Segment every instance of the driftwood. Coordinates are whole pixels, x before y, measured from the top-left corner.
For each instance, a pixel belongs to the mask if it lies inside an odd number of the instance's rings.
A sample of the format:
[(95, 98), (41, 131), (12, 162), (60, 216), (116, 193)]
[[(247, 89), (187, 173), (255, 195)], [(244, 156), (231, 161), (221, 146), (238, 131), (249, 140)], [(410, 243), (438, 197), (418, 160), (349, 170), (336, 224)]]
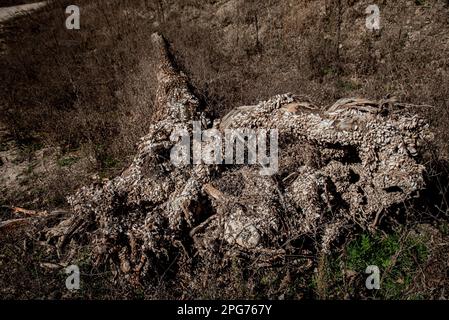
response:
[(21, 218), (17, 219), (12, 219), (0, 222), (0, 229), (1, 231), (8, 230), (28, 224), (30, 223), (29, 219), (24, 218)]
[(411, 108), (392, 99), (377, 101), (353, 98), (340, 100), (329, 108), (318, 108), (312, 103), (292, 94), (279, 95), (255, 105), (236, 108), (223, 118), (214, 120), (214, 126), (222, 132), (227, 129), (242, 128), (278, 129), (279, 133), (279, 171), (272, 176), (259, 175), (259, 165), (194, 165), (174, 166), (167, 155), (174, 144), (169, 137), (174, 130), (191, 126), (193, 120), (200, 122), (203, 129), (212, 128), (212, 122), (200, 109), (198, 100), (189, 89), (187, 78), (171, 64), (164, 39), (159, 35), (152, 35), (161, 60), (158, 76), (159, 85), (156, 96), (159, 120), (153, 123), (147, 135), (141, 139), (134, 162), (121, 175), (102, 184), (83, 187), (69, 199), (74, 216), (60, 225), (57, 232), (49, 233), (52, 237), (61, 235), (61, 246), (74, 234), (85, 231), (88, 226), (96, 228), (94, 241), (98, 262), (118, 257), (122, 273), (137, 273), (138, 278), (148, 273), (159, 260), (182, 247), (182, 252), (192, 252), (203, 257), (210, 256), (221, 250), (233, 255), (241, 253), (262, 252), (267, 256), (271, 251), (276, 258), (292, 240), (307, 237), (315, 239), (320, 250), (329, 251), (338, 236), (344, 235), (355, 226), (367, 229), (375, 228), (381, 215), (388, 215), (390, 209), (411, 199), (424, 187), (424, 166), (418, 162), (421, 149), (432, 136), (425, 121), (413, 113)]

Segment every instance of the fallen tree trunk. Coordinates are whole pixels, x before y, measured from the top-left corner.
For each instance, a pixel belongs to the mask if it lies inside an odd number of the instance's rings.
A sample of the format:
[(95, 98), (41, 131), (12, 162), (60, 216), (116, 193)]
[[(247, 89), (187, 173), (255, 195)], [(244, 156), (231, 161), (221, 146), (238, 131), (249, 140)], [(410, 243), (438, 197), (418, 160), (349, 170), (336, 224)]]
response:
[[(264, 262), (279, 258), (294, 239), (313, 238), (321, 251), (328, 252), (338, 236), (343, 236), (353, 228), (373, 229), (389, 210), (415, 197), (424, 187), (424, 167), (419, 161), (420, 150), (432, 137), (427, 124), (406, 105), (393, 100), (373, 101), (362, 99), (342, 99), (329, 108), (317, 108), (312, 103), (292, 94), (279, 95), (255, 105), (236, 108), (223, 118), (212, 121), (200, 109), (198, 100), (189, 89), (187, 78), (175, 68), (170, 60), (164, 40), (160, 35), (153, 35), (153, 40), (160, 53), (159, 82), (156, 98), (159, 120), (152, 124), (148, 134), (142, 139), (133, 162), (121, 175), (110, 181), (85, 187), (69, 198), (75, 217), (59, 226), (58, 232), (48, 232), (53, 237), (59, 233), (63, 239), (59, 244), (65, 244), (70, 236), (94, 225), (97, 231), (93, 240), (98, 261), (110, 261), (121, 266), (121, 272), (133, 274), (137, 279), (147, 276), (162, 261), (171, 261), (174, 252), (180, 252), (189, 258), (178, 262), (186, 263), (194, 255), (205, 259), (214, 255), (226, 258), (233, 255), (257, 253)], [(272, 175), (259, 175), (260, 165), (220, 165), (194, 164), (174, 165), (168, 156), (175, 143), (170, 138), (174, 131), (185, 130), (192, 136), (191, 121), (199, 121), (202, 130), (213, 128), (220, 132), (241, 128), (279, 130), (279, 169)], [(211, 142), (202, 140), (201, 147), (206, 148)]]

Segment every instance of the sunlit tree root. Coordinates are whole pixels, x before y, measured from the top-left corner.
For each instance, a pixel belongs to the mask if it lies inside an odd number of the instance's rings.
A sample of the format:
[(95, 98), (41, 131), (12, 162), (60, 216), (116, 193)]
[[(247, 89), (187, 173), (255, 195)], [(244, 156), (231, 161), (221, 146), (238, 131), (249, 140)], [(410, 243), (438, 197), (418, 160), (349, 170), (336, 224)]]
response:
[(355, 227), (370, 230), (375, 229), (384, 215), (389, 215), (390, 209), (413, 198), (424, 188), (424, 166), (419, 161), (422, 149), (432, 137), (426, 122), (411, 111), (412, 107), (393, 100), (373, 101), (362, 99), (341, 99), (329, 108), (317, 108), (311, 102), (292, 94), (279, 95), (255, 105), (236, 108), (222, 119), (215, 119), (213, 126), (223, 133), (226, 129), (249, 128), (277, 129), (279, 133), (279, 170), (275, 174), (262, 176), (258, 165), (193, 165), (175, 166), (170, 160), (170, 151), (174, 144), (169, 138), (173, 131), (191, 127), (191, 120), (199, 121), (203, 129), (212, 128), (212, 122), (199, 108), (200, 102), (190, 91), (186, 77), (177, 71), (171, 62), (164, 39), (159, 35), (153, 35), (153, 40), (160, 53), (159, 84), (156, 97), (159, 120), (152, 124), (148, 134), (142, 138), (133, 162), (121, 175), (109, 181), (84, 187), (68, 199), (73, 211), (73, 216), (47, 235), (58, 240), (61, 247), (76, 233), (89, 231), (97, 263), (113, 262), (119, 272), (136, 281), (151, 274), (162, 274), (176, 258), (179, 272), (189, 273), (179, 263), (191, 264), (197, 257), (206, 260), (214, 256), (224, 259), (238, 255), (255, 257), (257, 265), (265, 265), (282, 260), (286, 253), (295, 252), (297, 242), (306, 237), (315, 241), (318, 250), (328, 252), (338, 238), (344, 236)]

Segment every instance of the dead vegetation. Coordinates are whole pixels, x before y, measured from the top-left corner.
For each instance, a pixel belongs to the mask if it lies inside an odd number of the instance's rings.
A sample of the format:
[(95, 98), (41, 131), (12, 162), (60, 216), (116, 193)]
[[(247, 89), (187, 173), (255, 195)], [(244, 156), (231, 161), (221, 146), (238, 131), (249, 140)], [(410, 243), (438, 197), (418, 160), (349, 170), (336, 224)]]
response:
[[(314, 109), (291, 94), (280, 95), (254, 106), (247, 106), (235, 109), (218, 124), (203, 113), (198, 100), (190, 91), (187, 79), (173, 66), (162, 36), (153, 35), (160, 58), (156, 103), (159, 119), (152, 124), (148, 133), (141, 141), (132, 164), (119, 176), (107, 182), (84, 187), (68, 199), (74, 215), (48, 231), (46, 236), (61, 251), (83, 245), (71, 239), (84, 238), (93, 248), (92, 256), (98, 265), (109, 265), (119, 276), (117, 281), (151, 288), (165, 282), (176, 281), (180, 283), (172, 293), (175, 297), (204, 289), (195, 275), (208, 271), (201, 261), (205, 261), (224, 270), (237, 261), (251, 263), (255, 271), (268, 267), (294, 265), (297, 272), (312, 267), (311, 260), (300, 258), (312, 252), (322, 258), (336, 249), (336, 242), (355, 230), (376, 231), (385, 215), (390, 219), (390, 224), (396, 224), (394, 210), (412, 201), (424, 187), (424, 165), (419, 163), (424, 147), (434, 139), (427, 123), (412, 112), (413, 106), (399, 103), (391, 99), (378, 102), (361, 99), (343, 99), (328, 108)], [(192, 120), (200, 121), (206, 129), (212, 122), (222, 130), (245, 127), (251, 128), (278, 129), (281, 141), (288, 137), (290, 141), (281, 147), (287, 151), (294, 144), (309, 144), (318, 158), (313, 166), (295, 158), (297, 169), (270, 176), (260, 175), (260, 168), (248, 166), (173, 165), (167, 155), (174, 143), (169, 138), (176, 129), (188, 127)], [(215, 186), (221, 175), (226, 175), (226, 183), (240, 183), (239, 195), (226, 194)], [(303, 244), (305, 239), (312, 239), (313, 246)], [(280, 157), (279, 163), (294, 161)], [(318, 283), (323, 284), (324, 280), (318, 277)], [(204, 149), (210, 141), (202, 143)], [(293, 257), (286, 263), (286, 256)]]
[[(49, 279), (48, 297), (64, 298), (63, 281), (57, 282), (47, 263), (78, 260), (95, 274), (105, 275), (104, 288), (84, 291), (84, 297), (213, 298), (297, 298), (370, 297), (370, 293), (359, 294), (345, 289), (348, 281), (359, 289), (363, 286), (358, 268), (337, 277), (341, 269), (334, 261), (352, 261), (355, 254), (333, 249), (331, 257), (321, 254), (325, 232), (339, 248), (345, 248), (366, 229), (388, 238), (404, 226), (410, 229), (423, 222), (442, 226), (447, 218), (448, 107), (447, 102), (448, 70), (447, 6), (443, 0), (421, 5), (411, 1), (382, 4), (382, 31), (374, 34), (364, 30), (364, 10), (369, 2), (337, 1), (264, 2), (222, 1), (116, 1), (79, 4), (83, 9), (82, 29), (74, 34), (62, 28), (65, 1), (57, 1), (39, 13), (39, 19), (22, 18), (3, 27), (8, 48), (2, 55), (1, 122), (6, 124), (19, 146), (42, 145), (61, 148), (56, 167), (69, 170), (48, 172), (27, 183), (32, 187), (38, 181), (43, 182), (39, 200), (33, 190), (27, 195), (12, 192), (2, 199), (3, 203), (37, 208), (61, 206), (61, 200), (81, 185), (90, 185), (92, 172), (101, 172), (94, 185), (79, 192), (71, 201), (78, 215), (56, 228), (63, 216), (56, 216), (32, 231), (28, 239), (35, 239), (36, 232), (52, 227), (53, 233), (41, 234), (39, 248), (26, 239), (27, 248), (16, 248), (17, 233), (3, 244), (1, 265), (2, 283), (11, 268), (16, 268), (16, 277), (26, 274), (15, 254), (59, 246), (59, 252), (49, 249), (26, 260), (38, 275)], [(282, 137), (285, 151), (280, 180), (256, 182), (251, 170), (235, 169), (209, 176), (208, 172), (195, 172), (200, 179), (193, 202), (177, 208), (167, 217), (155, 205), (167, 191), (183, 185), (187, 177), (180, 174), (175, 182), (155, 168), (153, 161), (144, 161), (142, 171), (147, 183), (129, 193), (132, 176), (101, 182), (102, 177), (113, 176), (131, 163), (138, 138), (151, 131), (151, 126), (164, 116), (153, 101), (156, 91), (156, 51), (150, 40), (152, 31), (162, 31), (169, 40), (178, 63), (191, 79), (200, 109), (206, 118), (220, 118), (237, 106), (254, 105), (262, 100), (283, 106), (269, 115), (288, 113), (295, 119), (305, 117), (295, 104), (307, 100), (319, 105), (330, 105), (342, 97), (365, 96), (371, 100), (342, 103), (334, 109), (338, 117), (356, 116), (365, 121), (379, 110), (402, 107), (392, 97), (424, 106), (410, 109), (424, 119), (413, 125), (419, 134), (427, 121), (437, 137), (424, 148), (407, 144), (404, 150), (407, 173), (420, 173), (404, 179), (378, 169), (379, 180), (391, 175), (394, 181), (381, 192), (389, 199), (386, 203), (373, 191), (364, 205), (372, 209), (361, 216), (352, 216), (356, 203), (335, 210), (341, 199), (320, 199), (301, 215), (313, 217), (315, 211), (326, 217), (322, 227), (304, 235), (281, 233), (296, 227), (277, 223), (262, 232), (263, 249), (256, 252), (232, 249), (235, 244), (223, 244), (216, 212), (235, 212), (235, 221), (245, 221), (247, 213), (261, 213), (257, 206), (267, 206), (283, 213), (287, 204), (300, 208), (306, 206), (311, 195), (322, 194), (323, 187), (329, 195), (346, 194), (347, 201), (364, 200), (360, 192), (344, 188), (364, 184), (373, 171), (346, 164), (353, 152), (317, 138), (293, 145), (291, 137)], [(439, 273), (434, 261), (447, 262), (447, 238), (443, 232), (437, 249), (429, 253), (429, 260), (419, 262), (435, 282), (448, 277)], [(446, 289), (421, 280), (393, 295), (382, 296), (407, 298), (420, 291), (423, 297), (438, 298)], [(85, 209), (92, 203), (112, 203), (113, 211)], [(69, 158), (93, 159), (73, 171)], [(343, 227), (345, 237), (340, 237), (329, 229), (334, 225)], [(312, 191), (304, 200), (293, 190), (305, 188)], [(282, 96), (267, 100), (283, 92), (296, 92), (308, 97)], [(336, 169), (329, 165), (331, 158), (345, 164)], [(354, 125), (341, 120), (343, 132)], [(404, 269), (412, 275), (414, 267), (404, 262)], [(385, 249), (385, 255), (392, 259), (397, 254)], [(7, 217), (13, 219), (30, 222), (29, 217)], [(391, 244), (375, 240), (372, 247)], [(313, 130), (304, 128), (300, 132), (313, 136)], [(278, 233), (285, 234), (285, 240), (270, 236)], [(16, 286), (8, 281), (7, 290), (28, 285)], [(393, 271), (394, 282), (404, 280)], [(298, 173), (298, 162), (308, 169)], [(260, 191), (258, 195), (247, 197), (248, 192)], [(253, 117), (247, 116), (241, 119), (248, 124)], [(17, 290), (5, 296), (19, 296)], [(321, 152), (323, 141), (328, 155)], [(217, 254), (198, 254), (207, 250)], [(35, 287), (26, 292), (31, 297)], [(392, 154), (382, 153), (387, 160)]]

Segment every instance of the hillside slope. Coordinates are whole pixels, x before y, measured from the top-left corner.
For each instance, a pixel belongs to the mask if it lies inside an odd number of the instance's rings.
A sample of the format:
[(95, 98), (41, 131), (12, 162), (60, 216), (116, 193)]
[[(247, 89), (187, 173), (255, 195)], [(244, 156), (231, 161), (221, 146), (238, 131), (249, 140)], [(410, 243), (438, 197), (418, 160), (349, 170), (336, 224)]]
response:
[[(425, 166), (427, 187), (412, 208), (398, 207), (398, 223), (385, 222), (377, 232), (354, 231), (330, 255), (320, 255), (307, 238), (294, 245), (305, 246), (306, 271), (289, 267), (271, 270), (252, 269), (238, 258), (223, 273), (222, 282), (231, 284), (226, 292), (220, 286), (204, 293), (203, 288), (217, 275), (211, 270), (198, 280), (195, 295), (242, 297), (340, 298), (344, 297), (365, 298), (374, 296), (363, 289), (363, 270), (367, 260), (383, 264), (388, 273), (388, 287), (373, 297), (388, 298), (437, 298), (446, 296), (448, 281), (446, 273), (449, 256), (447, 248), (449, 124), (449, 9), (447, 1), (379, 1), (381, 29), (373, 32), (365, 27), (369, 1), (335, 0), (297, 1), (247, 1), (237, 0), (207, 1), (185, 0), (138, 1), (122, 0), (78, 1), (81, 9), (81, 30), (67, 30), (64, 26), (66, 0), (57, 0), (35, 13), (5, 22), (1, 34), (4, 46), (0, 63), (1, 76), (0, 101), (2, 132), (1, 170), (14, 169), (15, 184), (2, 178), (1, 220), (17, 218), (13, 205), (49, 212), (27, 227), (2, 234), (0, 275), (4, 297), (73, 297), (78, 295), (64, 291), (60, 260), (76, 262), (90, 272), (82, 297), (180, 297), (184, 294), (166, 282), (160, 281), (156, 291), (144, 290), (138, 286), (117, 288), (113, 280), (118, 271), (106, 264), (95, 265), (87, 233), (75, 239), (82, 245), (66, 252), (57, 252), (53, 240), (45, 243), (42, 231), (66, 218), (66, 213), (51, 214), (53, 208), (67, 208), (66, 198), (83, 185), (100, 184), (119, 173), (131, 163), (139, 138), (145, 135), (162, 111), (155, 108), (157, 58), (150, 37), (155, 30), (165, 35), (179, 67), (188, 75), (202, 111), (212, 118), (220, 118), (236, 107), (255, 104), (290, 91), (321, 106), (327, 106), (344, 97), (364, 97), (374, 100), (398, 100), (413, 105), (413, 112), (426, 119), (436, 136), (418, 160)], [(164, 269), (161, 278), (173, 276)], [(24, 243), (23, 248), (16, 245), (18, 240)]]

